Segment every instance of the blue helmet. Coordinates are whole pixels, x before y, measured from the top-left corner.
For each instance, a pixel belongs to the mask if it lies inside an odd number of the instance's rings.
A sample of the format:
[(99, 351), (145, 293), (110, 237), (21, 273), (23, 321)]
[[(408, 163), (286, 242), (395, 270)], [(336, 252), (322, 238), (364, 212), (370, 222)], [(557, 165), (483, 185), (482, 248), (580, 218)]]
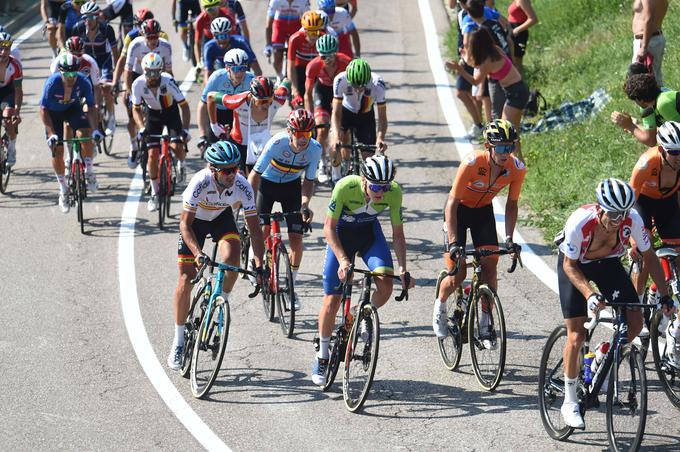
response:
[(219, 141), (209, 146), (205, 153), (205, 160), (212, 165), (224, 166), (236, 164), (240, 162), (241, 158), (240, 152), (236, 145), (227, 141)]
[(335, 12), (336, 5), (336, 1), (334, 0), (317, 0), (318, 8), (324, 11), (329, 12)]

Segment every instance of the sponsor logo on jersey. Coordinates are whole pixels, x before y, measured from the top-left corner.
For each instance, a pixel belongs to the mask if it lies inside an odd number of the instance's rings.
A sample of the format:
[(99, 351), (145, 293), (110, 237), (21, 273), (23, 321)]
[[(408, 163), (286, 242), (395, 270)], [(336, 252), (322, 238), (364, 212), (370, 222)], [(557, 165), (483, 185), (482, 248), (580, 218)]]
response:
[(247, 200), (251, 200), (253, 195), (252, 194), (252, 190), (250, 186), (246, 184), (244, 184), (241, 180), (237, 179), (235, 182), (237, 187), (246, 195)]
[(466, 158), (466, 164), (470, 166), (474, 165), (476, 161), (476, 157), (475, 155), (471, 155)]
[(566, 246), (569, 253), (572, 254), (576, 252), (576, 248), (570, 243), (566, 243)]
[[(647, 168), (649, 161), (647, 157), (643, 155), (639, 159), (637, 165), (638, 168), (643, 169)], [(655, 168), (653, 171), (653, 174), (655, 174), (656, 170)]]
[(622, 236), (626, 239), (628, 239), (631, 235), (631, 229), (630, 225), (627, 225), (627, 224), (622, 227)]
[(354, 216), (348, 215), (343, 215), (342, 218), (343, 221), (350, 223), (352, 223), (356, 221), (356, 219)]
[(199, 196), (206, 187), (208, 187), (208, 186), (210, 182), (208, 181), (204, 181), (199, 185), (197, 186), (192, 195), (193, 195), (194, 198), (198, 198)]
[(487, 172), (487, 170), (486, 168), (480, 167), (478, 170), (478, 175), (483, 176), (485, 176)]
[(477, 188), (481, 188), (485, 187), (486, 184), (482, 181), (481, 180), (477, 180), (472, 183), (473, 186)]
[(283, 151), (282, 155), (287, 158), (290, 158), (291, 157), (291, 153), (288, 151)]
[(332, 200), (328, 207), (328, 208), (331, 212), (335, 212), (336, 206), (336, 201), (334, 200)]

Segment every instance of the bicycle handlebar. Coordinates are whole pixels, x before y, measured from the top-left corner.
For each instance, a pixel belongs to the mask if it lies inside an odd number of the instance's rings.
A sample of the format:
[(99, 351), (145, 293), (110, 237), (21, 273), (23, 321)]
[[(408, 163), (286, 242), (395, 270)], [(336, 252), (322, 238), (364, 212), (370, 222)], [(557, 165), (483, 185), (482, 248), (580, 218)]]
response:
[(356, 148), (357, 150), (364, 151), (374, 151), (378, 149), (379, 148), (375, 145), (359, 143), (356, 143), (352, 144), (344, 144), (340, 145), (340, 148), (345, 149), (351, 149)]
[[(506, 255), (510, 254), (513, 256), (511, 265), (507, 272), (512, 273), (514, 272), (518, 263), (523, 269), (523, 263), (521, 259), (521, 246), (516, 244), (515, 243), (513, 249), (507, 249), (491, 250), (483, 249), (465, 250), (465, 256), (472, 256), (478, 259), (482, 257), (485, 257), (493, 255)], [(454, 276), (460, 269), (460, 259), (456, 258), (454, 267), (451, 271), (447, 272), (447, 276)]]
[[(268, 214), (262, 213), (258, 214), (260, 218), (267, 218), (272, 219), (279, 222), (284, 221), (286, 216), (291, 215), (299, 214), (303, 214), (302, 210), (297, 211), (279, 212), (273, 212)], [(311, 222), (303, 222), (303, 233), (308, 232), (312, 232)]]
[[(349, 270), (347, 275), (345, 281), (340, 284), (335, 290), (341, 290), (344, 284), (349, 283), (352, 273), (359, 273), (370, 276), (375, 277), (386, 277), (398, 280), (401, 280), (401, 276), (397, 275), (374, 272), (369, 270), (359, 269), (355, 269), (354, 264), (350, 264)], [(395, 301), (401, 301), (405, 299), (408, 301), (408, 288), (406, 289), (402, 289), (399, 295), (395, 297)], [(406, 279), (407, 287), (410, 283), (410, 272), (405, 272)]]
[[(646, 308), (658, 307), (658, 304), (650, 303), (630, 302), (632, 303), (620, 303), (604, 302), (606, 307), (614, 308), (618, 307), (619, 308), (633, 307)], [(584, 326), (587, 331), (592, 331), (598, 323), (602, 322), (605, 323), (613, 323), (613, 317), (611, 318), (600, 319), (600, 315), (603, 310), (598, 310), (595, 314), (588, 322), (584, 323)]]
[[(217, 268), (222, 271), (230, 271), (251, 276), (257, 278), (258, 275), (257, 272), (233, 266), (228, 264), (216, 263), (210, 261), (210, 259), (206, 258), (201, 266), (198, 271), (196, 275), (190, 282), (193, 285), (197, 283), (203, 276), (204, 271), (209, 267), (213, 268)], [(252, 299), (258, 295), (261, 289), (260, 284), (256, 284), (254, 291), (247, 296)]]

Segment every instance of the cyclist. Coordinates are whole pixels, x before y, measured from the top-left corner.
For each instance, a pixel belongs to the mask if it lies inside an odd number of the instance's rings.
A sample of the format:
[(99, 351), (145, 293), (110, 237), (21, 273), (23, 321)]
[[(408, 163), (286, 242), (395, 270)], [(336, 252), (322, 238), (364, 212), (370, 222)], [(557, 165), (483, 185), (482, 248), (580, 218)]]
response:
[[(188, 62), (190, 59), (190, 53), (194, 50), (190, 48), (190, 43), (188, 37), (188, 27), (194, 24), (188, 24), (189, 12), (195, 20), (200, 15), (201, 11), (199, 3), (199, 0), (172, 0), (172, 10), (173, 24), (176, 31), (178, 26), (180, 31), (180, 38), (183, 48), (183, 53), (182, 55), (183, 61)], [(177, 6), (179, 3), (179, 15), (177, 12)]]
[[(387, 129), (387, 121), (385, 91), (385, 84), (381, 76), (372, 72), (368, 63), (361, 59), (354, 59), (348, 65), (345, 71), (335, 76), (333, 83), (333, 98), (331, 118), (331, 125), (334, 135), (332, 139), (337, 153), (342, 144), (349, 143), (350, 133), (354, 133), (358, 142), (366, 144), (375, 143), (379, 152), (384, 153), (387, 149), (387, 145), (384, 140)], [(332, 178), (335, 183), (341, 176), (339, 160), (332, 168)], [(377, 104), (378, 117), (377, 134), (375, 116), (373, 103)], [(361, 151), (364, 159), (371, 155), (371, 152)], [(345, 160), (349, 160), (349, 154), (343, 150), (342, 155)]]
[(44, 22), (44, 26), (47, 33), (48, 41), (54, 57), (56, 57), (58, 53), (57, 32), (57, 23), (59, 18), (61, 6), (62, 6), (65, 0), (41, 0), (41, 15)]
[[(274, 202), (280, 202), (284, 213), (291, 212), (302, 212), (286, 215), (290, 248), (290, 259), (294, 285), (303, 254), (302, 236), (305, 224), (311, 222), (313, 212), (308, 207), (313, 194), (315, 178), (321, 153), (321, 145), (312, 136), (314, 125), (313, 115), (304, 109), (296, 109), (289, 114), (287, 122), (287, 130), (274, 135), (265, 145), (263, 150), (249, 176), (249, 180), (257, 196), (258, 214), (270, 214)], [(266, 225), (265, 234), (268, 234), (269, 218), (261, 218), (260, 223)], [(299, 298), (294, 294), (294, 309), (300, 310)], [(305, 174), (304, 182), (300, 183), (303, 170)]]
[[(629, 184), (614, 178), (601, 180), (596, 189), (598, 203), (584, 205), (571, 214), (562, 231), (556, 239), (559, 249), (557, 268), (560, 301), (568, 336), (564, 349), (565, 397), (561, 410), (565, 423), (573, 428), (584, 428), (584, 423), (579, 410), (577, 394), (577, 385), (579, 369), (579, 354), (586, 335), (584, 324), (587, 320), (587, 311), (595, 312), (603, 306), (605, 299), (612, 302), (632, 302), (637, 299), (637, 294), (620, 260), (625, 251), (625, 245), (631, 237), (634, 241), (662, 296), (665, 312), (672, 304), (665, 282), (663, 270), (655, 254), (642, 219), (634, 207), (635, 195)], [(630, 309), (626, 310), (629, 343), (637, 336), (641, 329), (643, 319), (639, 308)], [(590, 285), (591, 281), (597, 285), (599, 293)]]
[(6, 163), (10, 167), (14, 166), (16, 162), (16, 142), (18, 131), (18, 126), (21, 121), (21, 117), (20, 113), (23, 102), (23, 90), (22, 86), (23, 76), (22, 63), (10, 54), (13, 40), (10, 34), (5, 32), (0, 32), (0, 74), (3, 78), (0, 81), (0, 109), (2, 113), (3, 124), (9, 140), (7, 151), (7, 159)]
[(206, 77), (204, 77), (204, 83), (207, 84), (208, 79), (213, 72), (224, 67), (223, 59), (226, 52), (233, 48), (237, 49), (241, 49), (248, 54), (248, 60), (251, 70), (257, 75), (263, 74), (255, 55), (246, 39), (240, 35), (231, 35), (231, 23), (227, 18), (221, 17), (214, 19), (211, 25), (211, 31), (214, 38), (206, 42), (203, 48), (203, 65), (207, 73)]
[[(352, 58), (360, 58), (360, 40), (358, 31), (348, 11), (344, 8), (336, 6), (336, 0), (318, 0), (318, 5), (319, 9), (326, 13), (329, 18), (329, 26), (337, 35), (339, 42), (339, 52), (344, 54)], [(354, 46), (354, 53), (352, 49), (352, 43)]]
[(301, 18), (304, 13), (310, 9), (310, 0), (270, 0), (267, 12), (267, 20), (265, 33), (266, 37), (266, 44), (264, 50), (265, 57), (270, 58), (274, 53), (274, 60), (273, 64), (276, 74), (278, 80), (282, 80), (286, 76), (283, 72), (284, 46), (292, 35), (301, 28)]
[(219, 92), (209, 92), (207, 97), (208, 111), (212, 128), (215, 134), (220, 135), (226, 134), (224, 127), (218, 122), (217, 111), (217, 105), (222, 105), (234, 111), (233, 126), (230, 132), (230, 141), (236, 145), (240, 152), (242, 160), (240, 165), (243, 172), (247, 174), (251, 171), (264, 147), (271, 137), (271, 125), (276, 112), (286, 103), (290, 88), (286, 80), (276, 88), (268, 78), (262, 76), (258, 76), (251, 80), (249, 91), (233, 95), (229, 95)]
[[(102, 132), (96, 129), (97, 120), (92, 87), (85, 75), (79, 73), (80, 61), (76, 56), (67, 53), (62, 56), (58, 64), (59, 73), (53, 74), (46, 80), (40, 102), (40, 115), (45, 128), (48, 146), (52, 149), (52, 163), (60, 188), (59, 205), (63, 213), (68, 213), (70, 206), (67, 198), (68, 188), (64, 175), (63, 144), (59, 142), (63, 139), (64, 121), (76, 132), (76, 137), (91, 137), (97, 141), (103, 138)], [(97, 188), (97, 184), (92, 161), (93, 151), (93, 144), (90, 140), (82, 143), (82, 155), (84, 160), (88, 191), (94, 192)], [(81, 101), (83, 97), (88, 108), (87, 113), (84, 113)]]
[[(10, 55), (14, 57), (15, 59), (21, 63), (21, 54), (18, 46), (14, 46), (10, 51)], [(0, 33), (7, 33), (11, 36), (7, 31), (1, 24), (0, 26)]]
[[(394, 180), (395, 170), (392, 162), (384, 155), (368, 157), (361, 166), (361, 176), (351, 175), (342, 179), (334, 188), (324, 223), (324, 236), (327, 242), (323, 272), (323, 283), (324, 293), (323, 304), (319, 313), (319, 350), (314, 362), (311, 381), (320, 386), (326, 385), (325, 375), (329, 357), (329, 343), (336, 315), (341, 301), (340, 282), (348, 278), (348, 268), (358, 253), (371, 271), (392, 275), (394, 270), (390, 249), (377, 217), (385, 210), (389, 210), (393, 241), (403, 288), (413, 287), (414, 283), (406, 269), (406, 244), (402, 213), (402, 189)], [(371, 304), (379, 308), (387, 302), (392, 292), (393, 278), (375, 277), (376, 289), (372, 296)]]
[[(307, 66), (306, 71), (305, 94), (305, 108), (309, 111), (313, 111), (317, 128), (317, 139), (322, 146), (324, 157), (329, 146), (328, 134), (333, 96), (333, 81), (336, 75), (344, 71), (351, 60), (349, 56), (338, 52), (338, 38), (329, 34), (320, 37), (316, 43), (316, 49), (319, 54)], [(319, 170), (319, 182), (323, 183), (327, 182), (326, 167), (326, 160), (322, 157)], [(336, 157), (335, 148), (330, 150), (332, 162)], [(338, 161), (336, 166), (341, 165)]]
[[(132, 0), (106, 0), (107, 6), (99, 14), (102, 21), (109, 22), (118, 17), (121, 17), (121, 24), (123, 27), (123, 35), (129, 32), (134, 21), (133, 14)], [(126, 24), (130, 28), (124, 29)]]
[(195, 36), (194, 51), (197, 62), (202, 62), (201, 53), (203, 49), (204, 42), (214, 38), (213, 34), (210, 29), (213, 20), (218, 17), (226, 17), (231, 23), (230, 34), (237, 34), (238, 31), (236, 19), (231, 11), (226, 8), (220, 7), (220, 0), (200, 0), (204, 10), (196, 19), (195, 24)]
[(244, 10), (239, 0), (221, 0), (220, 5), (225, 8), (229, 9), (235, 16), (237, 21), (237, 33), (244, 37), (249, 43), (250, 39), (249, 31), (245, 14)]
[(349, 11), (352, 18), (354, 18), (358, 10), (357, 0), (337, 0), (336, 5), (345, 9)]
[(326, 33), (326, 20), (320, 11), (312, 10), (304, 13), (301, 19), (302, 28), (291, 35), (288, 41), (287, 72), (287, 77), (291, 82), (292, 105), (296, 107), (300, 107), (304, 105), (305, 82), (306, 80), (305, 73), (308, 63), (317, 56), (316, 43), (319, 37)]
[[(508, 197), (505, 210), (505, 247), (509, 250), (516, 249), (512, 239), (518, 214), (518, 201), (526, 172), (525, 165), (516, 157), (512, 155), (518, 139), (515, 129), (509, 121), (502, 119), (491, 121), (484, 129), (485, 149), (469, 153), (462, 161), (449, 194), (444, 213), (449, 247), (445, 260), (448, 269), (452, 270), (458, 261), (460, 269), (453, 277), (445, 278), (441, 283), (438, 296), (434, 303), (433, 316), (433, 330), (438, 337), (446, 337), (448, 333), (446, 323), (446, 303), (449, 296), (459, 287), (466, 277), (465, 256), (466, 236), (469, 228), (475, 249), (498, 249), (498, 244), (496, 224), (494, 217), (492, 201), (503, 188), (508, 186)], [(497, 271), (498, 255), (492, 255), (481, 259), (482, 270), (481, 279), (493, 289), (497, 290)], [(491, 331), (482, 336), (483, 345), (488, 349), (494, 349), (496, 345), (495, 331)], [(480, 320), (480, 330), (486, 331), (484, 326), (489, 325), (490, 315), (483, 311)]]
[(64, 48), (66, 39), (72, 35), (72, 29), (80, 19), (80, 8), (88, 0), (66, 0), (61, 6), (59, 13), (57, 29), (57, 34), (58, 44), (60, 48)]
[[(182, 182), (185, 178), (185, 150), (184, 143), (189, 141), (190, 113), (189, 106), (171, 74), (163, 73), (164, 61), (159, 54), (151, 52), (144, 57), (142, 61), (143, 77), (139, 77), (133, 82), (130, 100), (133, 106), (133, 113), (135, 121), (139, 130), (139, 138), (144, 140), (146, 135), (159, 135), (163, 133), (163, 128), (167, 127), (171, 140), (171, 148), (178, 160), (177, 164), (178, 182)], [(145, 140), (149, 150), (147, 168), (151, 184), (151, 197), (147, 204), (148, 211), (152, 212), (158, 209), (159, 176), (158, 172), (160, 144), (158, 138), (150, 138)], [(142, 101), (149, 107), (145, 118), (142, 111)]]
[(115, 129), (115, 108), (112, 89), (113, 73), (113, 61), (118, 58), (117, 42), (113, 28), (109, 25), (98, 20), (100, 8), (94, 1), (89, 1), (82, 6), (80, 10), (82, 19), (73, 27), (72, 35), (80, 37), (84, 44), (86, 53), (95, 59), (100, 70), (101, 78), (101, 86), (107, 109), (109, 113), (108, 122), (105, 126), (107, 133), (112, 133)]
[[(210, 146), (204, 154), (209, 166), (194, 175), (183, 193), (183, 209), (180, 219), (180, 232), (178, 248), (179, 280), (173, 296), (173, 306), (175, 325), (175, 332), (173, 344), (168, 360), (168, 366), (175, 371), (181, 367), (181, 359), (184, 343), (184, 325), (190, 307), (189, 303), (192, 286), (190, 282), (196, 275), (195, 265), (199, 266), (209, 258), (202, 250), (207, 234), (211, 235), (213, 242), (217, 243), (220, 261), (238, 267), (240, 256), (240, 238), (232, 210), (240, 205), (243, 209), (253, 248), (257, 271), (261, 274), (264, 238), (259, 224), (254, 199), (254, 192), (247, 179), (238, 173), (239, 151), (233, 144), (221, 141)], [(228, 299), (236, 279), (237, 273), (227, 271), (222, 287), (222, 297)]]
[[(215, 71), (211, 76), (206, 86), (203, 90), (198, 107), (198, 124), (200, 136), (198, 145), (199, 149), (203, 149), (210, 143), (217, 142), (220, 137), (214, 134), (208, 114), (207, 103), (207, 97), (210, 92), (217, 91), (223, 94), (230, 95), (248, 91), (251, 81), (256, 76), (248, 70), (248, 54), (241, 49), (232, 49), (225, 53), (224, 60), (225, 68)], [(217, 122), (227, 133), (225, 129), (233, 123), (233, 111), (218, 103), (216, 115)], [(218, 129), (218, 133), (222, 133), (222, 129)]]

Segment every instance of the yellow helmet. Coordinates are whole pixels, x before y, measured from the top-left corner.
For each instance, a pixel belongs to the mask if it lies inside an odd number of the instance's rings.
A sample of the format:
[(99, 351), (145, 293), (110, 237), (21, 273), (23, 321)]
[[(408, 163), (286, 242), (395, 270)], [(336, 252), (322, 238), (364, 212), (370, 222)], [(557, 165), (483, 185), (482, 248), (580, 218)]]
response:
[(324, 29), (325, 21), (320, 11), (311, 10), (307, 11), (302, 15), (301, 20), (302, 27), (307, 31), (318, 31)]
[(220, 5), (221, 1), (219, 0), (201, 0), (201, 6), (202, 4), (203, 8), (207, 8), (216, 7)]

